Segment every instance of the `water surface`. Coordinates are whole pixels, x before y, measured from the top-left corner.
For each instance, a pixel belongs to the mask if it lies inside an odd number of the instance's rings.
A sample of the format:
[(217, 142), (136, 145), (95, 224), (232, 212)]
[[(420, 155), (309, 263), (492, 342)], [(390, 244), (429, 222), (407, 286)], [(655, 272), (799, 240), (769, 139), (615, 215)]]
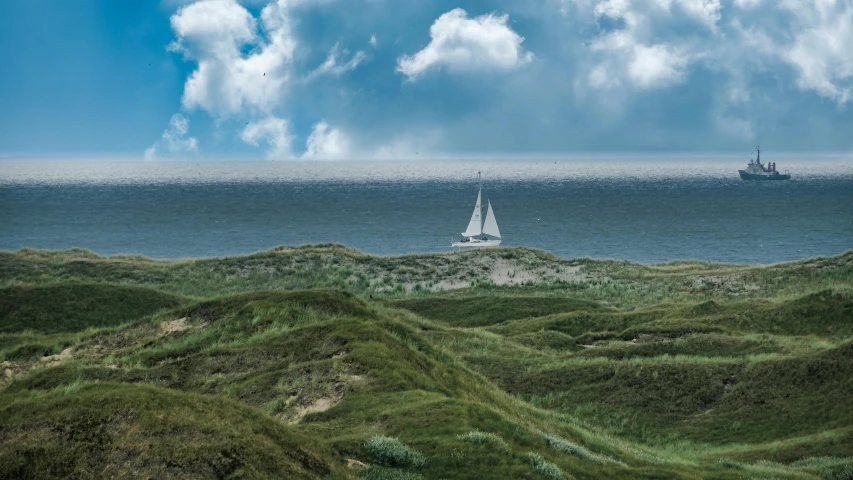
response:
[(712, 157), (684, 161), (615, 158), (416, 162), (0, 162), (0, 249), (85, 247), (101, 254), (129, 253), (165, 258), (241, 255), (281, 245), (334, 242), (382, 255), (449, 251), (451, 236), (465, 230), (477, 194), (476, 171), (483, 171), (484, 197), (491, 199), (506, 245), (524, 245), (544, 249), (566, 258), (579, 257), (617, 258), (646, 262), (693, 259), (743, 263), (766, 263), (841, 253), (853, 247), (853, 162), (843, 157), (805, 161), (794, 158), (777, 160), (780, 169), (790, 169), (795, 178), (784, 182), (744, 182), (736, 176), (743, 161)]

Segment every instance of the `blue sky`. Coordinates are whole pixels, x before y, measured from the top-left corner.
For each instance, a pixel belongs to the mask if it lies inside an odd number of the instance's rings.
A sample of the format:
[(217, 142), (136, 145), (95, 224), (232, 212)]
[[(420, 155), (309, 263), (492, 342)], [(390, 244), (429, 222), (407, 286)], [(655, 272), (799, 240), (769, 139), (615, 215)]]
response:
[(168, 0), (140, 2), (105, 0), (31, 0), (6, 2), (0, 21), (0, 112), (0, 156), (109, 156), (144, 159), (267, 158), (273, 159), (406, 158), (493, 154), (515, 155), (602, 152), (743, 152), (745, 157), (758, 141), (767, 151), (834, 152), (853, 150), (853, 4), (851, 0), (548, 0), (525, 2), (504, 0), (411, 2), (387, 0)]

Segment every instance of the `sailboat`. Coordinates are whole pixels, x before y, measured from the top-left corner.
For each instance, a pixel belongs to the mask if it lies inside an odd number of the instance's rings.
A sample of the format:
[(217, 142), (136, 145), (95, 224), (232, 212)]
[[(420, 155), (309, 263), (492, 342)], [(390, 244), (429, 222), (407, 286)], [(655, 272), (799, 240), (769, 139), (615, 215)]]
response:
[[(482, 222), (482, 185), (480, 181), (479, 190), (476, 203), (466, 231), (461, 234), (464, 237), (459, 241), (452, 241), (451, 245), (457, 247), (488, 247), (501, 245), (501, 236), (490, 201), (487, 201), (488, 205), (485, 220)], [(480, 172), (478, 172), (478, 183), (480, 180)]]

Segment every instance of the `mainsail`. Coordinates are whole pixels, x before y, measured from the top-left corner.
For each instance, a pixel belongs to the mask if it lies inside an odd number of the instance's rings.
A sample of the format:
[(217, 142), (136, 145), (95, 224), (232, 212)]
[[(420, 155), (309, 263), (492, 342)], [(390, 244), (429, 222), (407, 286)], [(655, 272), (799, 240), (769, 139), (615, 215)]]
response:
[(482, 233), (481, 224), (481, 190), (478, 194), (477, 201), (471, 218), (466, 231), (462, 234), (466, 237), (472, 237), (480, 235)]
[(490, 201), (489, 200), (487, 213), (485, 221), (483, 227), (482, 231), (483, 233), (494, 237), (501, 238), (501, 236), (492, 208)]

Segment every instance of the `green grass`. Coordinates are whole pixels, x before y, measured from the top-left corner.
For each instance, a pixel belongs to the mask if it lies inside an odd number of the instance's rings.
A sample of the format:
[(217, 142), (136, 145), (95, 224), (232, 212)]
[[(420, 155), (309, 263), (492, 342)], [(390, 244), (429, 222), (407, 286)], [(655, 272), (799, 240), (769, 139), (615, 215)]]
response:
[[(133, 257), (100, 257), (82, 250), (0, 252), (0, 477), (43, 478), (101, 475), (396, 479), (473, 478), (844, 478), (853, 466), (853, 310), (853, 254), (764, 267), (685, 262), (647, 266), (615, 261), (561, 260), (541, 252), (515, 247), (457, 254), (372, 257), (335, 245), (277, 249), (243, 257), (169, 262)], [(536, 279), (523, 285), (494, 285), (487, 269), (496, 261)]]
[(97, 284), (62, 283), (47, 285), (7, 287), (0, 289), (0, 317), (3, 321), (0, 325), (0, 333), (16, 333), (28, 330), (45, 333), (74, 332), (92, 328), (119, 325), (166, 308), (173, 308), (184, 302), (180, 297), (145, 288)]
[(598, 303), (570, 298), (532, 296), (447, 297), (442, 296), (433, 296), (424, 298), (393, 301), (390, 305), (409, 310), (427, 318), (440, 321), (449, 325), (468, 327), (487, 326), (528, 317), (540, 317), (554, 313), (581, 310), (598, 310), (602, 308)]
[(300, 479), (321, 478), (345, 478), (349, 476), (326, 448), (295, 430), (269, 420), (261, 413), (232, 401), (146, 386), (109, 383), (74, 383), (75, 387), (33, 394), (26, 392), (0, 396), (0, 445), (0, 471), (6, 478), (113, 477), (162, 478), (166, 477), (251, 478), (271, 477)]

